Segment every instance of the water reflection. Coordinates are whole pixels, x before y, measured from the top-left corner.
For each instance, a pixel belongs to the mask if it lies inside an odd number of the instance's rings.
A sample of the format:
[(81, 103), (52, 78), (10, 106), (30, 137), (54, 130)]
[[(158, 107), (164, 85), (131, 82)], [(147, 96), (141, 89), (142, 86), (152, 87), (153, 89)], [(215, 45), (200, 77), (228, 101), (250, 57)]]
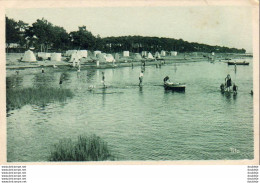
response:
[(105, 107), (105, 103), (106, 93), (107, 88), (105, 87), (103, 87), (102, 90), (102, 103), (103, 107)]
[(143, 87), (141, 86), (139, 86), (139, 94), (141, 94), (142, 96), (143, 92)]

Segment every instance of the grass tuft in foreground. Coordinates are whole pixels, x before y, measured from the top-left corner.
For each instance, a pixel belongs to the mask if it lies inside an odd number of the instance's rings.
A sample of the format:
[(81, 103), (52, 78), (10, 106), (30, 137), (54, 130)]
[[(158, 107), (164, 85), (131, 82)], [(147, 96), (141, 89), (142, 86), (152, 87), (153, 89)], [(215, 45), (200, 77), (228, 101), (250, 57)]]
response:
[(6, 110), (9, 111), (11, 110), (20, 108), (25, 105), (30, 104), (41, 105), (45, 105), (49, 103), (57, 101), (61, 102), (65, 101), (69, 96), (70, 99), (73, 95), (72, 91), (70, 89), (54, 88), (42, 87), (36, 88), (30, 87), (32, 88), (7, 88), (6, 93)]
[(78, 138), (76, 142), (74, 142), (70, 139), (63, 139), (57, 144), (55, 144), (51, 152), (51, 154), (49, 160), (52, 161), (96, 161), (113, 160), (113, 158), (108, 147), (106, 142), (105, 142), (99, 137), (95, 135), (90, 135), (92, 136), (78, 136)]

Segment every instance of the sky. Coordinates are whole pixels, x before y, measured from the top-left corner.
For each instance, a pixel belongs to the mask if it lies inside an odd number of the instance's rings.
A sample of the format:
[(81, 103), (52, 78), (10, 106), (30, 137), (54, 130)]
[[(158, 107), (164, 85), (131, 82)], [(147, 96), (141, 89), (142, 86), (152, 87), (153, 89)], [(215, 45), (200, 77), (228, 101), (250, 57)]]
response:
[(252, 53), (252, 12), (250, 7), (232, 6), (228, 7), (218, 6), (204, 6), (190, 7), (186, 6), (158, 7), (145, 7), (101, 7), (67, 8), (13, 9), (6, 9), (6, 15), (10, 18), (23, 21), (30, 24), (43, 17), (55, 25), (64, 27), (69, 32), (78, 30), (78, 26), (86, 25), (88, 31), (91, 31), (94, 36), (99, 35), (102, 37), (135, 35), (146, 36), (165, 37), (178, 39), (182, 39), (186, 41), (203, 43), (211, 45), (215, 45), (239, 48), (243, 48)]

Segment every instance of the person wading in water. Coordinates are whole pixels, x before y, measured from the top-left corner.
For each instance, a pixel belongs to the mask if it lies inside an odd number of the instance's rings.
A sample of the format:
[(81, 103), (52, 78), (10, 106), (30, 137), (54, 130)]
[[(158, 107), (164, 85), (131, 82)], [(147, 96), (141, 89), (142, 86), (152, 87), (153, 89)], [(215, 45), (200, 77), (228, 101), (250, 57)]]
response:
[(144, 74), (143, 76), (143, 72), (142, 70), (139, 76), (139, 86), (143, 85), (142, 84), (143, 78)]
[(238, 88), (235, 84), (234, 82), (233, 85), (233, 92), (235, 96), (237, 94), (237, 90)]
[(225, 79), (225, 80), (227, 91), (230, 91), (230, 87), (232, 86), (232, 81), (230, 75), (228, 74), (226, 78)]
[(105, 86), (105, 79), (104, 72), (102, 72), (102, 81), (104, 88)]

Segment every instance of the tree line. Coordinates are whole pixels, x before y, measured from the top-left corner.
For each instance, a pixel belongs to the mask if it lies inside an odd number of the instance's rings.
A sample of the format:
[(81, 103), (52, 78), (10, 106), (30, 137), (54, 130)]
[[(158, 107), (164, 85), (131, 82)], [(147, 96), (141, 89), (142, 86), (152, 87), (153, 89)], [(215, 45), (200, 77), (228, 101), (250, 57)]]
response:
[(222, 46), (212, 46), (210, 45), (192, 42), (188, 42), (181, 39), (152, 37), (136, 36), (129, 36), (111, 37), (101, 38), (99, 35), (95, 36), (89, 31), (88, 31), (86, 26), (79, 26), (77, 31), (68, 32), (62, 27), (54, 25), (45, 19), (38, 19), (31, 25), (20, 20), (18, 21), (11, 19), (6, 16), (6, 51), (12, 47), (11, 45), (16, 44), (18, 49), (27, 49), (30, 47), (34, 47), (37, 51), (41, 51), (45, 52), (50, 51), (62, 52), (66, 50), (73, 49), (79, 50), (81, 49), (93, 51), (96, 50), (101, 50), (109, 53), (126, 51), (135, 52), (147, 51), (154, 52), (163, 50), (167, 51), (190, 52), (202, 52), (231, 53), (246, 53), (245, 49), (230, 48)]

